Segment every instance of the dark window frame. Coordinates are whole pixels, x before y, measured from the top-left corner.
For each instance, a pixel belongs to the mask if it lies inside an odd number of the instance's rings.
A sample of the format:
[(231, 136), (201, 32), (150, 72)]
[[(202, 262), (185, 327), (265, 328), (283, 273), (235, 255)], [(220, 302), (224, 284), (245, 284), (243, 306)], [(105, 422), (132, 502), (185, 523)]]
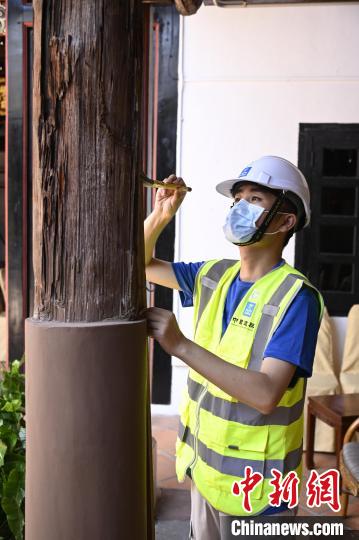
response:
[[(359, 247), (358, 243), (359, 235), (359, 163), (357, 163), (356, 176), (349, 177), (339, 176), (326, 176), (322, 175), (324, 148), (339, 149), (358, 148), (357, 158), (359, 162), (359, 124), (322, 124), (299, 124), (299, 152), (298, 165), (306, 177), (310, 189), (312, 214), (311, 219), (311, 224), (296, 235), (295, 256), (295, 266), (306, 275), (321, 292), (330, 315), (335, 316), (347, 316), (349, 310), (352, 305), (359, 302)], [(322, 189), (328, 187), (355, 187), (355, 216), (322, 215), (321, 211)], [(320, 227), (327, 225), (341, 226), (346, 224), (354, 228), (353, 254), (333, 253), (320, 253)], [(321, 290), (319, 271), (321, 264), (331, 264), (339, 266), (345, 264), (353, 264), (353, 286), (351, 292)]]

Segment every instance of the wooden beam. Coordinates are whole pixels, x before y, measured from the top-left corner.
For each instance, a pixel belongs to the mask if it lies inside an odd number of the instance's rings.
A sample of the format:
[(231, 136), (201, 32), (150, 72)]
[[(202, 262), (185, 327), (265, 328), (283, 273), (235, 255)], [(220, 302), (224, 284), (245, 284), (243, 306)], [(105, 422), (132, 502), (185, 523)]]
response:
[(37, 0), (34, 5), (38, 19), (35, 32), (34, 77), (33, 179), (34, 187), (34, 272), (35, 278), (34, 317), (40, 320), (75, 321), (97, 321), (106, 319), (135, 320), (143, 304), (144, 292), (142, 200), (142, 185), (138, 178), (142, 167), (140, 127), (142, 60), (141, 5), (135, 1), (100, 0), (75, 4), (70, 0), (50, 0), (42, 12), (43, 1)]
[(139, 315), (145, 304), (142, 184), (138, 178), (142, 167), (141, 112), (143, 60), (143, 9), (140, 0), (102, 0), (75, 2), (71, 0), (35, 0), (33, 115), (33, 209), (33, 259), (35, 284), (33, 317), (27, 320), (25, 333), (27, 428), (26, 499), (26, 540), (97, 540), (101, 538), (130, 538), (134, 540), (154, 540), (151, 491), (147, 490), (153, 472), (147, 451), (151, 441), (148, 417), (149, 401), (146, 349), (146, 323)]

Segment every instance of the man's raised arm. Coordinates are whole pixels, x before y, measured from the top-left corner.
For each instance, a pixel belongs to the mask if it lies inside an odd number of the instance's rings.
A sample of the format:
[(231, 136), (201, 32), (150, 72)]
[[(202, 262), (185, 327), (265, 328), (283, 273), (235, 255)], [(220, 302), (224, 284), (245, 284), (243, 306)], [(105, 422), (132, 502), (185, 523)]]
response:
[[(146, 274), (146, 279), (150, 282), (174, 289), (180, 289), (177, 279), (173, 270), (171, 262), (161, 260), (153, 257), (154, 249), (158, 238), (163, 230), (173, 217), (184, 199), (186, 192), (179, 189), (175, 190), (158, 189), (156, 195), (154, 208), (152, 212), (145, 220), (144, 225), (145, 258)], [(182, 178), (178, 178), (174, 175), (170, 175), (164, 182), (177, 183), (184, 186), (185, 184)]]

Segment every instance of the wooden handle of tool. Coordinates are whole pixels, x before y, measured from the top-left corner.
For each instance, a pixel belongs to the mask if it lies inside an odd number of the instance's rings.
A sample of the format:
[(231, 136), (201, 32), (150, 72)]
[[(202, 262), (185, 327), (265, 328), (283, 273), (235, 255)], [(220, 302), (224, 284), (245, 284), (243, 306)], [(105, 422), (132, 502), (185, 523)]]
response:
[(171, 189), (176, 190), (185, 191), (189, 192), (192, 191), (192, 188), (188, 186), (178, 185), (180, 184), (167, 183), (160, 181), (155, 181), (153, 185), (154, 188)]
[(185, 191), (189, 192), (192, 191), (192, 188), (188, 186), (184, 186), (180, 184), (172, 183), (168, 183), (161, 181), (157, 180), (153, 180), (149, 178), (143, 174), (141, 174), (141, 177), (146, 188), (147, 187), (154, 188), (169, 189), (176, 190)]

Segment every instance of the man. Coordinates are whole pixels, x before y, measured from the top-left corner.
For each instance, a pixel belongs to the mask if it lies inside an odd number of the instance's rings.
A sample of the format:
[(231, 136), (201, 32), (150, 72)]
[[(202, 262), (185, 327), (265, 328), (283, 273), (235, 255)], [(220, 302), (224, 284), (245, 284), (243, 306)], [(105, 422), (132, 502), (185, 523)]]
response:
[[(180, 426), (176, 446), (176, 468), (179, 481), (183, 481), (186, 474), (192, 478), (191, 499), (191, 538), (211, 540), (220, 538), (220, 514), (251, 516), (265, 514), (289, 515), (295, 513), (286, 503), (271, 505), (270, 495), (273, 491), (273, 468), (283, 477), (292, 470), (300, 477), (302, 464), (303, 412), (306, 378), (311, 375), (318, 330), (323, 311), (322, 297), (303, 275), (282, 259), (282, 250), (293, 233), (308, 225), (310, 220), (309, 190), (303, 174), (290, 161), (274, 156), (265, 156), (245, 166), (238, 178), (221, 182), (216, 188), (218, 192), (234, 200), (223, 228), (226, 239), (239, 246), (240, 261), (223, 260), (193, 263), (170, 263), (152, 258), (155, 242), (184, 199), (185, 191), (158, 190), (153, 213), (145, 220), (145, 243), (146, 273), (148, 281), (179, 290), (183, 305), (194, 305), (195, 341), (189, 340), (182, 334), (172, 313), (158, 308), (147, 309), (148, 332), (168, 353), (181, 359), (190, 367), (187, 387), (181, 406)], [(251, 474), (259, 478), (250, 495), (250, 508), (243, 489)], [(172, 175), (166, 181), (184, 184), (183, 180)]]

